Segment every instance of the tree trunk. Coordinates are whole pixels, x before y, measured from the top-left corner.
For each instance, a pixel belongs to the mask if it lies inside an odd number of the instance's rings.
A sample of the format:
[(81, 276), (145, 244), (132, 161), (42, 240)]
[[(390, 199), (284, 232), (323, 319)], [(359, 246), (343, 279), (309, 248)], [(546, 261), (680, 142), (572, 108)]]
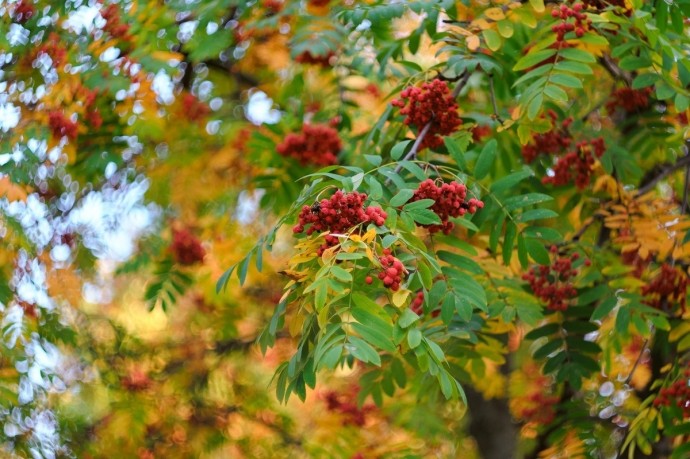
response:
[(469, 431), (476, 441), (482, 459), (517, 459), (517, 428), (512, 419), (506, 399), (498, 399), (484, 400), (482, 394), (470, 387), (465, 387), (468, 403), (470, 420)]

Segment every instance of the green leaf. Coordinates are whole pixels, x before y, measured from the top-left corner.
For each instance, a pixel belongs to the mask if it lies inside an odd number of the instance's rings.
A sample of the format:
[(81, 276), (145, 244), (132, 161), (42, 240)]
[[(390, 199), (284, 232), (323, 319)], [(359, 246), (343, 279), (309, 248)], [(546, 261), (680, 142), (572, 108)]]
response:
[(548, 355), (553, 353), (562, 347), (565, 341), (561, 338), (554, 338), (545, 344), (536, 351), (533, 356), (536, 359), (542, 359), (547, 357)]
[(338, 266), (332, 266), (330, 270), (333, 274), (335, 277), (344, 282), (351, 282), (352, 280), (352, 276), (349, 272), (342, 268)]
[(578, 48), (564, 48), (560, 50), (560, 56), (567, 60), (580, 62), (585, 63), (596, 63), (596, 58), (592, 54), (588, 52)]
[(541, 242), (530, 238), (527, 238), (525, 241), (527, 251), (532, 259), (541, 265), (547, 266), (551, 264), (549, 253)]
[(422, 340), (422, 334), (420, 330), (418, 329), (411, 329), (408, 333), (407, 339), (409, 347), (413, 349), (417, 348), (420, 344)]
[(226, 287), (230, 277), (235, 269), (236, 265), (232, 265), (229, 269), (225, 271), (221, 277), (218, 280), (216, 284), (216, 293), (218, 294), (222, 291), (220, 290), (225, 290)]
[(578, 306), (585, 306), (590, 304), (600, 299), (606, 295), (610, 290), (607, 284), (600, 284), (590, 288), (588, 288), (578, 294)]
[(392, 328), (378, 328), (374, 325), (370, 324), (352, 323), (351, 325), (353, 330), (357, 332), (363, 339), (379, 348), (389, 352), (395, 352), (396, 348), (392, 340)]
[(419, 316), (408, 308), (403, 311), (398, 320), (398, 325), (403, 328), (407, 328), (419, 319)]
[(515, 239), (517, 232), (517, 227), (513, 221), (507, 221), (506, 228), (502, 250), (502, 254), (503, 260), (505, 265), (509, 265), (512, 256)]
[(410, 211), (420, 209), (427, 209), (436, 203), (431, 199), (422, 199), (420, 200), (405, 204), (402, 209), (405, 211)]
[(556, 70), (585, 75), (592, 75), (593, 71), (590, 66), (584, 64), (579, 62), (569, 61), (562, 61), (555, 64), (554, 69)]
[(438, 256), (440, 260), (444, 261), (450, 265), (456, 267), (463, 269), (473, 274), (483, 274), (484, 272), (480, 265), (473, 260), (467, 257), (447, 251), (442, 250), (438, 252)]
[(498, 193), (507, 189), (510, 189), (525, 179), (534, 175), (533, 171), (527, 168), (512, 173), (495, 181), (490, 187), (490, 191), (493, 193)]
[(530, 120), (534, 120), (540, 111), (543, 103), (543, 94), (539, 93), (529, 102), (527, 114)]
[(383, 196), (383, 191), (382, 186), (378, 180), (372, 176), (369, 176), (368, 181), (369, 179), (369, 198), (375, 201), (380, 200)]
[(513, 71), (518, 71), (526, 69), (534, 66), (555, 55), (557, 50), (549, 48), (546, 49), (530, 53), (523, 57), (517, 62), (513, 68)]
[(455, 309), (460, 319), (464, 322), (470, 322), (472, 317), (472, 313), (473, 307), (468, 301), (461, 297), (455, 297)]
[(609, 45), (609, 42), (604, 36), (589, 32), (580, 37), (580, 42), (596, 45), (605, 46)]
[(355, 336), (349, 336), (348, 339), (349, 343), (345, 346), (349, 353), (359, 360), (366, 363), (372, 363), (377, 366), (381, 366), (381, 360), (379, 355), (374, 348), (365, 341)]
[(546, 337), (559, 332), (561, 327), (559, 323), (550, 323), (534, 329), (525, 335), (525, 339), (530, 340), (535, 340), (539, 338)]
[(506, 209), (510, 211), (536, 204), (553, 200), (553, 197), (545, 194), (539, 193), (527, 193), (529, 194), (515, 196), (510, 198), (506, 199), (503, 204)]
[(501, 38), (497, 32), (491, 29), (485, 29), (482, 33), (483, 36), (489, 49), (493, 51), (497, 51), (501, 46), (502, 42)]
[(522, 234), (527, 237), (543, 239), (550, 242), (562, 240), (562, 235), (556, 230), (552, 228), (535, 226), (531, 226), (526, 228), (522, 232)]
[(529, 262), (528, 258), (528, 254), (526, 246), (525, 239), (523, 236), (524, 232), (517, 235), (517, 243), (518, 257), (522, 268), (527, 269)]
[(410, 189), (401, 189), (390, 201), (390, 205), (394, 207), (399, 207), (406, 203), (414, 194), (414, 190)]
[(571, 88), (578, 89), (583, 89), (582, 80), (573, 76), (568, 74), (555, 72), (551, 76), (550, 81), (557, 84)]
[(549, 209), (531, 209), (533, 210), (528, 210), (521, 214), (517, 219), (520, 222), (526, 222), (536, 220), (553, 218), (558, 216), (557, 213)]
[(453, 219), (454, 222), (472, 231), (479, 231), (479, 228), (471, 221), (464, 217), (460, 218)]
[(428, 209), (417, 209), (407, 212), (413, 219), (417, 223), (423, 225), (440, 224), (441, 221), (438, 215), (432, 211)]
[(451, 156), (455, 161), (461, 170), (466, 170), (466, 162), (464, 156), (469, 140), (469, 136), (463, 139), (467, 141), (463, 144), (458, 140), (452, 137), (444, 137), (444, 141), (445, 145)]
[(479, 181), (487, 175), (495, 160), (496, 156), (497, 142), (495, 139), (490, 139), (484, 146), (476, 162), (474, 173), (474, 177)]
[(391, 150), (391, 158), (394, 160), (398, 160), (402, 157), (404, 152), (407, 147), (412, 141), (410, 140), (405, 140), (396, 144)]
[(655, 73), (643, 73), (636, 76), (632, 83), (632, 89), (640, 89), (645, 87), (652, 86), (660, 77)]
[(564, 90), (557, 86), (550, 84), (544, 88), (544, 92), (547, 96), (556, 101), (563, 102), (568, 102), (568, 95)]

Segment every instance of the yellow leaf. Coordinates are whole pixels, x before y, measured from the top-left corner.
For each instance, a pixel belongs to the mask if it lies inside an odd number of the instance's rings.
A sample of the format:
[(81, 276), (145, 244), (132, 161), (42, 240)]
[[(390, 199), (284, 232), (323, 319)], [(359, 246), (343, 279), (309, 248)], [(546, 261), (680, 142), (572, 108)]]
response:
[(369, 229), (362, 238), (362, 241), (366, 242), (370, 242), (373, 241), (376, 236), (376, 230), (373, 228)]
[(313, 253), (308, 254), (298, 253), (289, 260), (289, 265), (294, 266), (311, 261), (315, 258), (316, 258), (315, 254)]
[(634, 242), (629, 244), (624, 245), (621, 249), (621, 252), (624, 253), (628, 252), (635, 251), (640, 247), (640, 244), (638, 242)]
[(467, 41), (467, 46), (470, 51), (474, 51), (478, 49), (480, 45), (480, 40), (478, 36), (476, 35), (472, 35), (467, 38), (466, 43)]
[(373, 263), (375, 263), (375, 259), (373, 251), (368, 247), (366, 247), (365, 252), (368, 259)]
[(399, 290), (396, 292), (394, 292), (393, 297), (393, 304), (398, 307), (402, 307), (405, 304), (408, 297), (411, 292), (409, 291), (411, 290)]
[(485, 30), (490, 28), (493, 26), (488, 21), (482, 18), (479, 18), (472, 22), (472, 26), (479, 28), (482, 30)]
[(536, 12), (540, 13), (545, 11), (545, 7), (544, 2), (543, 0), (529, 0), (529, 2), (532, 7)]
[(494, 8), (490, 8), (486, 10), (484, 14), (485, 14), (486, 17), (495, 21), (499, 21), (505, 19), (505, 15), (503, 12), (501, 8), (495, 7)]

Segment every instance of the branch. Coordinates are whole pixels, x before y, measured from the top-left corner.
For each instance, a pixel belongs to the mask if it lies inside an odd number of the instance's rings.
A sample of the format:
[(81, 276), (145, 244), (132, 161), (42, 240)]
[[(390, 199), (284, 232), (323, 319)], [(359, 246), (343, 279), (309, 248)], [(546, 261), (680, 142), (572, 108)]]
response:
[(632, 76), (628, 73), (622, 70), (611, 58), (608, 54), (604, 54), (599, 60), (602, 65), (611, 75), (614, 79), (619, 80), (623, 80), (629, 87), (632, 83)]
[(653, 177), (646, 183), (642, 186), (639, 187), (636, 197), (638, 197), (652, 190), (657, 184), (659, 182), (674, 172), (685, 167), (690, 166), (690, 155), (686, 154), (686, 155), (678, 159), (674, 164), (663, 167), (659, 173)]

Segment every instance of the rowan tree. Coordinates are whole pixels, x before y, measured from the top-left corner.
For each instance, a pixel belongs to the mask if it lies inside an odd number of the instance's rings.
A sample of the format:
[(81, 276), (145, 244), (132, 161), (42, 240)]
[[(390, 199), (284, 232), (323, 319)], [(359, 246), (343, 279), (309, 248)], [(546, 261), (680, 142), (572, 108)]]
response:
[(469, 458), (644, 457), (681, 459), (690, 456), (690, 316), (686, 305), (690, 259), (688, 188), (690, 177), (690, 1), (672, 1), (340, 1), (242, 0), (90, 1), (10, 0), (0, 3), (0, 277), (0, 420), (3, 449), (18, 457), (465, 457)]

